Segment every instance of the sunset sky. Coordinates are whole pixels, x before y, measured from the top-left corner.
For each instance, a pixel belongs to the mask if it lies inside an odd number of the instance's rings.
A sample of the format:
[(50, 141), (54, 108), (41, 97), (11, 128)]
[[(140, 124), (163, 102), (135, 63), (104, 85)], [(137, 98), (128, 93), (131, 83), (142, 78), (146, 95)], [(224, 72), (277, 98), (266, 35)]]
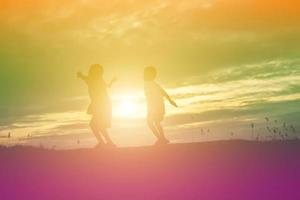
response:
[[(255, 123), (255, 133), (267, 134), (266, 123), (281, 124), (286, 123), (300, 131), (300, 0), (192, 0), (187, 1), (173, 0), (42, 0), (1, 0), (0, 5), (0, 144), (11, 144), (20, 143), (34, 145), (57, 146), (61, 148), (72, 148), (78, 146), (93, 146), (96, 142), (88, 127), (89, 116), (85, 114), (89, 102), (86, 86), (75, 77), (78, 71), (86, 72), (91, 64), (98, 63), (104, 66), (107, 81), (116, 76), (119, 81), (111, 88), (110, 93), (113, 103), (113, 127), (110, 131), (113, 139), (119, 146), (152, 144), (154, 140), (145, 123), (146, 110), (143, 89), (143, 70), (145, 66), (156, 66), (159, 72), (157, 82), (161, 84), (179, 104), (179, 108), (167, 107), (167, 116), (164, 123), (167, 135), (173, 142), (189, 142), (197, 140), (208, 140), (237, 138), (252, 139), (251, 123)], [(9, 139), (3, 138), (9, 131), (14, 138)], [(265, 121), (266, 116), (273, 121)]]

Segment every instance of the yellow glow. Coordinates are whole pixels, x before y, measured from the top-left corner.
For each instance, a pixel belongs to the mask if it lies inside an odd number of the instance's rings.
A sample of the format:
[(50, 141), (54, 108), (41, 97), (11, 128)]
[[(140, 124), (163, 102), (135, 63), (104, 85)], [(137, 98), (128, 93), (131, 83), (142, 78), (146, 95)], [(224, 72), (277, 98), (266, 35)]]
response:
[(118, 101), (117, 101), (113, 111), (114, 115), (114, 116), (124, 118), (135, 118), (140, 117), (143, 110), (142, 110), (140, 105), (138, 105), (134, 98), (128, 98), (130, 97), (124, 95), (120, 96), (119, 95)]

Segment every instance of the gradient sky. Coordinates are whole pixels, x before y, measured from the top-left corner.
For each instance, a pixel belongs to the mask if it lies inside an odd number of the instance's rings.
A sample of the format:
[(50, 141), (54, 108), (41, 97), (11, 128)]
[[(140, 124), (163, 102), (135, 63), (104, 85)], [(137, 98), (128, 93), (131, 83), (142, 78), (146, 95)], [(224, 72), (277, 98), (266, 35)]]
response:
[[(144, 122), (145, 110), (142, 76), (143, 68), (148, 65), (155, 65), (159, 71), (158, 81), (178, 102), (181, 108), (175, 109), (168, 108), (168, 116), (165, 122), (167, 134), (173, 141), (183, 141), (238, 138), (251, 139), (251, 123), (257, 124), (256, 133), (266, 134), (264, 120), (266, 116), (281, 123), (292, 125), (299, 131), (300, 103), (300, 2), (295, 0), (191, 0), (187, 1), (171, 0), (57, 0), (0, 0), (0, 137), (12, 132), (15, 139), (0, 138), (0, 144), (16, 143), (53, 145), (63, 147), (73, 147), (79, 139), (82, 145), (90, 146), (96, 142), (87, 127), (88, 117), (84, 112), (89, 102), (85, 85), (76, 78), (76, 72), (80, 70), (86, 72), (91, 63), (101, 63), (105, 68), (105, 79), (108, 80), (117, 75), (119, 82), (110, 91), (114, 104), (114, 127), (111, 131), (113, 137), (119, 145), (135, 145), (148, 144), (154, 141)], [(131, 118), (124, 118), (128, 114), (120, 112), (127, 106), (135, 110)]]

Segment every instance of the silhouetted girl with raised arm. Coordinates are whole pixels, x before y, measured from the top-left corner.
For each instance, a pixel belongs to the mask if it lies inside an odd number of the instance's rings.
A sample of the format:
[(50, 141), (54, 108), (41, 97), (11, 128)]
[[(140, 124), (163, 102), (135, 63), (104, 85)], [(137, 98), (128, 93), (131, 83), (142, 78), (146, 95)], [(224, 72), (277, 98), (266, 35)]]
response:
[(112, 141), (108, 134), (107, 129), (111, 127), (112, 109), (111, 101), (109, 97), (107, 92), (107, 88), (111, 86), (115, 81), (117, 79), (113, 79), (108, 85), (103, 79), (103, 67), (98, 64), (93, 64), (89, 70), (88, 76), (83, 75), (80, 71), (77, 75), (80, 79), (84, 80), (88, 87), (89, 96), (91, 101), (87, 111), (88, 114), (92, 115), (92, 118), (90, 122), (90, 126), (99, 143), (98, 146), (101, 146), (101, 144), (106, 144), (114, 146)]
[(177, 105), (170, 97), (165, 90), (158, 85), (155, 81), (155, 80), (157, 73), (156, 69), (153, 67), (146, 67), (144, 70), (144, 86), (145, 94), (147, 101), (147, 122), (149, 127), (155, 136), (156, 136), (157, 140), (156, 144), (165, 144), (169, 143), (165, 136), (164, 131), (161, 125), (161, 121), (163, 120), (165, 114), (165, 110), (164, 99), (165, 97), (173, 106), (177, 107)]

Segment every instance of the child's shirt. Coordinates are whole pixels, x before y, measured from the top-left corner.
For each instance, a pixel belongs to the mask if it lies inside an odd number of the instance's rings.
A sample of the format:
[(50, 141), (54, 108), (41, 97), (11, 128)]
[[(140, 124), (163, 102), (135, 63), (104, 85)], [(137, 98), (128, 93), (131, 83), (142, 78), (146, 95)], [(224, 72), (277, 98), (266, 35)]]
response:
[(98, 101), (104, 98), (108, 98), (107, 87), (105, 81), (101, 79), (88, 79), (87, 82), (88, 87), (89, 95), (92, 101)]
[(164, 101), (163, 97), (164, 97), (162, 88), (154, 81), (145, 81), (144, 84), (144, 88), (145, 94), (147, 101), (148, 114), (164, 114), (165, 112), (165, 108)]
[(89, 95), (91, 100), (91, 102), (88, 109), (88, 114), (98, 114), (101, 112), (105, 113), (106, 111), (110, 111), (111, 109), (111, 104), (109, 96), (108, 97), (107, 86), (103, 79), (87, 79), (86, 82), (88, 86)]

